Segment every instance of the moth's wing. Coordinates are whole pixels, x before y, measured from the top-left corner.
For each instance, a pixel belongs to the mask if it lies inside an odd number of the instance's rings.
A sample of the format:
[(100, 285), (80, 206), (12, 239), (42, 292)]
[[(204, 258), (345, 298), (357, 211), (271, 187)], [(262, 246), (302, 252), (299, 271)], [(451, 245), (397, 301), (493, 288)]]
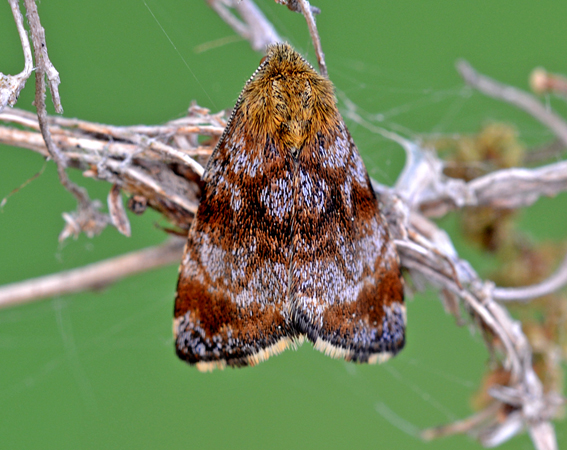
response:
[(241, 129), (243, 121), (241, 110), (237, 109), (211, 158), (204, 177), (206, 185), (197, 214), (189, 234), (180, 270), (174, 314), (174, 331), (176, 350), (179, 357), (203, 370), (210, 370), (216, 367), (252, 365), (282, 351), (292, 342), (294, 335), (289, 325), (288, 278), (291, 253), (292, 175), (292, 163), (268, 136), (250, 136)]
[(303, 148), (299, 156), (296, 177), (292, 278), (292, 316), (296, 328), (313, 342), (316, 348), (331, 356), (359, 362), (374, 362), (383, 360), (402, 349), (405, 341), (405, 307), (403, 301), (403, 284), (397, 255), (361, 157), (343, 121), (339, 120), (332, 132), (318, 135), (318, 141)]

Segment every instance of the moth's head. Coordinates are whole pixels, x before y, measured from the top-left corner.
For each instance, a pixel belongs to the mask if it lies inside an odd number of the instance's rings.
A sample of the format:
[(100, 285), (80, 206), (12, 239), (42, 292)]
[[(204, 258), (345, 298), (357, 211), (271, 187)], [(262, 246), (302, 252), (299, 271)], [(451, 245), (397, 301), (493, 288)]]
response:
[(305, 144), (316, 137), (318, 131), (325, 132), (327, 128), (336, 124), (338, 117), (332, 83), (326, 78), (318, 74), (308, 62), (286, 43), (270, 46), (258, 69), (246, 85), (241, 97), (241, 106), (248, 122), (260, 135), (266, 134), (273, 137), (294, 153), (299, 153)]

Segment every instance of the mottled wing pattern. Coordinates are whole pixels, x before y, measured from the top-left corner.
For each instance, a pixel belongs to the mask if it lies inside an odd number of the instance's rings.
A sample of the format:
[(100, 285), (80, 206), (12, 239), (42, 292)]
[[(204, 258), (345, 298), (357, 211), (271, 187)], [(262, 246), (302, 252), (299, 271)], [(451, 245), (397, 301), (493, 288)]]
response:
[(174, 315), (174, 331), (177, 355), (203, 370), (209, 370), (216, 367), (252, 365), (286, 348), (295, 336), (289, 325), (289, 305), (287, 301), (291, 230), (293, 164), (290, 156), (277, 147), (268, 135), (252, 136), (239, 130), (244, 122), (238, 103), (235, 111), (208, 165), (205, 177), (206, 185), (199, 209), (189, 234), (179, 276)]
[(204, 370), (218, 367), (254, 364), (286, 348), (293, 340), (307, 336), (317, 348), (332, 356), (360, 362), (375, 362), (399, 351), (404, 345), (405, 315), (402, 281), (396, 252), (361, 158), (337, 109), (332, 84), (318, 73), (286, 43), (271, 46), (259, 68), (245, 86), (226, 129), (209, 162), (204, 178), (206, 188), (189, 236), (180, 270), (175, 308), (174, 331), (177, 355)]
[(296, 179), (292, 274), (292, 315), (296, 328), (312, 341), (316, 348), (332, 356), (360, 362), (375, 362), (397, 353), (404, 346), (405, 308), (403, 301), (403, 284), (399, 268), (398, 257), (382, 216), (365, 167), (356, 147), (340, 115), (334, 129), (327, 133), (318, 135), (317, 139), (303, 148), (297, 160)]

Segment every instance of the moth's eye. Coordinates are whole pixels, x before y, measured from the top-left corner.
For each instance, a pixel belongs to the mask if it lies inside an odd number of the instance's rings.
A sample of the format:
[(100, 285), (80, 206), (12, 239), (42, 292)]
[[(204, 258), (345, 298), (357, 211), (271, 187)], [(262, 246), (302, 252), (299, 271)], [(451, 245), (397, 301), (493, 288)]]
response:
[(260, 62), (260, 65), (264, 64), (264, 63), (266, 60), (268, 56), (269, 55), (267, 55), (263, 57)]

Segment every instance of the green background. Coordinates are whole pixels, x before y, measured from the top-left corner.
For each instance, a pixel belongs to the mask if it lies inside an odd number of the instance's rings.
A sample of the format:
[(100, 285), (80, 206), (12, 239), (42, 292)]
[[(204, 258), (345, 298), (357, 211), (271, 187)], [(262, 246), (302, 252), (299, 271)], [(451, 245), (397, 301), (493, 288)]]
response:
[[(190, 448), (398, 448), (473, 449), (481, 446), (468, 437), (458, 436), (423, 444), (416, 431), (471, 415), (470, 401), (489, 358), (478, 335), (457, 327), (432, 293), (419, 293), (408, 301), (407, 349), (382, 366), (357, 366), (326, 357), (305, 344), (253, 368), (202, 374), (175, 358), (170, 330), (177, 267), (172, 266), (124, 280), (102, 291), (62, 297), (0, 311), (0, 447), (13, 449)], [(515, 122), (526, 145), (548, 142), (551, 133), (523, 113), (464, 88), (453, 67), (457, 58), (466, 58), (479, 70), (500, 80), (526, 89), (529, 72), (538, 65), (565, 74), (567, 2), (550, 1), (500, 0), (462, 2), (409, 0), (393, 2), (317, 0), (322, 11), (318, 23), (330, 75), (340, 98), (352, 100), (363, 117), (378, 125), (410, 135), (433, 132), (474, 132), (489, 119)], [(65, 116), (112, 124), (157, 124), (182, 116), (192, 99), (214, 111), (231, 107), (261, 58), (242, 39), (199, 53), (201, 46), (235, 35), (203, 1), (147, 0), (147, 4), (177, 48), (172, 46), (142, 0), (99, 0), (95, 2), (41, 1), (39, 9), (51, 58), (63, 79), (60, 88)], [(133, 234), (129, 240), (110, 228), (91, 241), (83, 236), (60, 245), (56, 239), (63, 225), (60, 213), (74, 209), (74, 199), (60, 187), (52, 162), (41, 177), (10, 198), (0, 214), (0, 285), (75, 267), (164, 241), (164, 235), (154, 223), (166, 223), (153, 213), (131, 218)], [(391, 185), (403, 164), (403, 150), (375, 133), (346, 120), (373, 177)], [(565, 239), (566, 197), (540, 201), (524, 213), (522, 225), (534, 240)], [(0, 199), (43, 167), (43, 158), (29, 151), (0, 146)], [(268, 0), (259, 3), (283, 37), (314, 62), (312, 47), (302, 17)], [(19, 42), (7, 2), (0, 5), (0, 72), (15, 74), (24, 66)], [(85, 179), (75, 173), (73, 177), (104, 201), (110, 186)], [(482, 274), (487, 261), (456, 240), (459, 249)], [(32, 111), (33, 83), (30, 79), (16, 106)], [(532, 448), (525, 434), (501, 448)], [(567, 424), (559, 421), (557, 431), (560, 447), (567, 445)], [(550, 100), (564, 113), (563, 104)]]

